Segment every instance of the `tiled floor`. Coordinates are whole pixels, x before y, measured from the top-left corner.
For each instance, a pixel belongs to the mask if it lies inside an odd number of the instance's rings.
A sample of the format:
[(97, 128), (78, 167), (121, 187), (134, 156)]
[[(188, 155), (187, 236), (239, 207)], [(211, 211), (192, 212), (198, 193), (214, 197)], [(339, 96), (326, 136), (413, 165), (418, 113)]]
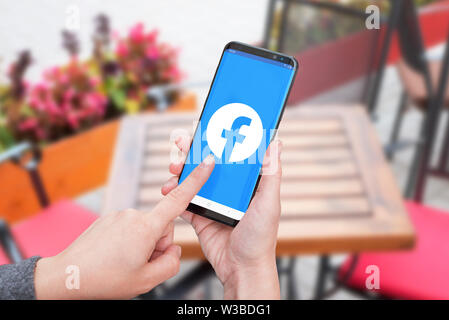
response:
[[(45, 0), (41, 1), (25, 0), (18, 2), (0, 0), (0, 11), (2, 15), (0, 22), (0, 55), (3, 59), (0, 70), (4, 71), (5, 67), (21, 49), (30, 48), (34, 55), (34, 63), (28, 78), (38, 80), (42, 70), (55, 64), (66, 61), (66, 55), (60, 48), (60, 31), (64, 26), (67, 16), (66, 11), (70, 5), (77, 5), (80, 10), (81, 27), (79, 32), (82, 43), (82, 56), (88, 55), (91, 49), (90, 35), (93, 28), (92, 18), (99, 12), (105, 12), (111, 17), (113, 28), (123, 34), (134, 22), (143, 21), (150, 28), (156, 27), (160, 29), (162, 39), (180, 47), (181, 66), (188, 76), (188, 80), (204, 82), (205, 86), (194, 89), (198, 95), (198, 101), (200, 106), (204, 100), (208, 83), (211, 79), (222, 48), (228, 41), (237, 40), (256, 44), (262, 37), (267, 4), (267, 0), (224, 1), (214, 0), (185, 1), (181, 0), (147, 1), (130, 0), (126, 1), (109, 0), (106, 7), (105, 2), (98, 0)], [(375, 124), (382, 142), (387, 142), (401, 90), (401, 85), (394, 67), (389, 67), (386, 73), (378, 106), (378, 116)], [(296, 271), (301, 298), (308, 299), (312, 297), (318, 261), (317, 256), (303, 256), (298, 259)], [(426, 203), (449, 210), (449, 182), (431, 179), (427, 191)], [(399, 153), (391, 165), (400, 187), (404, 187), (413, 150), (406, 150)], [(401, 137), (414, 140), (418, 132), (421, 116), (418, 111), (410, 111), (406, 116)], [(100, 188), (78, 198), (77, 202), (96, 212), (100, 212), (105, 188)], [(221, 285), (216, 279), (211, 278), (212, 298), (219, 298), (223, 295)], [(345, 291), (340, 291), (332, 299), (353, 299), (357, 297)], [(196, 261), (187, 261), (182, 264), (181, 275), (195, 265)], [(190, 298), (203, 298), (202, 287), (190, 294)], [(332, 260), (337, 263), (345, 256), (336, 256)], [(434, 50), (437, 54), (443, 50), (439, 47)]]

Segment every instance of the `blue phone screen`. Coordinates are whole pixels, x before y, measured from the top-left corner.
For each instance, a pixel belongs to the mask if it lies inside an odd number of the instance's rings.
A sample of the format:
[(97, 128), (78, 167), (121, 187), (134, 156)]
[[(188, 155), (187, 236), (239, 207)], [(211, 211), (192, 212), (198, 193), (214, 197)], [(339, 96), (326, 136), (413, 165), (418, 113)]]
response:
[(181, 183), (204, 158), (211, 154), (215, 157), (216, 165), (209, 179), (202, 188), (192, 202), (235, 219), (239, 220), (247, 209), (262, 165), (264, 155), (281, 113), (289, 88), (294, 76), (294, 68), (290, 65), (240, 51), (228, 48), (223, 54), (191, 146), (180, 180)]

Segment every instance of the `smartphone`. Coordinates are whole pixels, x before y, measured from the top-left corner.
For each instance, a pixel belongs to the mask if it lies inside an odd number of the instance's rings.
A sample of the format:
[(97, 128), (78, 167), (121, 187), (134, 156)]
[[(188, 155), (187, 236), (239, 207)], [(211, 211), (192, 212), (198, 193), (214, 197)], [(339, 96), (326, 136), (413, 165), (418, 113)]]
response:
[(247, 210), (259, 182), (264, 155), (277, 130), (291, 88), (296, 75), (298, 64), (294, 57), (237, 42), (230, 42), (224, 48), (187, 155), (184, 166), (179, 178), (180, 184), (209, 153), (214, 155), (215, 167), (210, 177), (186, 209), (191, 212), (231, 226), (236, 226)]

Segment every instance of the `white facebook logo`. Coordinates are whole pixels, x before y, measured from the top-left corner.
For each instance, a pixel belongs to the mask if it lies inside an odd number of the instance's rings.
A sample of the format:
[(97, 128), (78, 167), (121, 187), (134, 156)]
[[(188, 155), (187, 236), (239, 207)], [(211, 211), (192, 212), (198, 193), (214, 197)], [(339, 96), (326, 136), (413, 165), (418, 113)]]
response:
[(206, 138), (210, 149), (218, 159), (222, 158), (225, 163), (230, 162), (237, 162), (245, 160), (253, 154), (258, 148), (263, 136), (263, 127), (259, 116), (256, 111), (246, 104), (238, 103), (232, 103), (224, 106), (217, 110), (212, 116), (208, 124), (206, 134)]

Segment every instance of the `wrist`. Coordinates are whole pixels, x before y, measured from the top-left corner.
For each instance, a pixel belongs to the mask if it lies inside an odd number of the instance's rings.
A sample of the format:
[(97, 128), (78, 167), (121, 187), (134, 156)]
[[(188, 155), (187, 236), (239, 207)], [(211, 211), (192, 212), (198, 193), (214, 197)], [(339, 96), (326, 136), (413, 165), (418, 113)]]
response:
[(61, 299), (79, 299), (81, 298), (77, 289), (73, 290), (69, 290), (66, 285), (66, 280), (68, 276), (66, 273), (66, 267), (59, 256), (53, 256), (55, 257), (43, 258), (38, 261), (36, 265), (34, 278), (36, 297), (38, 300)]
[(273, 261), (269, 261), (248, 267), (239, 267), (233, 272), (229, 276), (223, 284), (224, 288), (224, 299), (237, 299), (241, 300), (248, 299), (280, 299), (280, 288), (275, 258)]

